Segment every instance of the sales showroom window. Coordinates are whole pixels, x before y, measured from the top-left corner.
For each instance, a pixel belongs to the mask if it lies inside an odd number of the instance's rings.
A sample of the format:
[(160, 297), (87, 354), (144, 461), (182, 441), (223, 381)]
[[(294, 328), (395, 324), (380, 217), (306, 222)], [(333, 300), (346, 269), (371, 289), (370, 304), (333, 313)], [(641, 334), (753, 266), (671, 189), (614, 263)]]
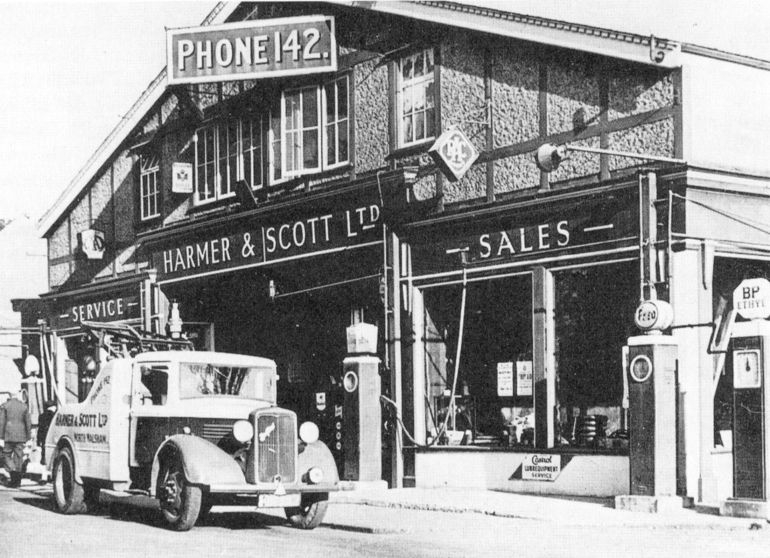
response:
[(591, 448), (622, 449), (626, 447), (628, 419), (624, 391), (623, 347), (630, 336), (639, 335), (632, 318), (638, 302), (638, 265), (626, 262), (554, 272), (555, 308), (556, 404), (557, 412), (555, 445)]
[[(453, 444), (512, 447), (532, 445), (534, 429), (534, 413), (532, 374), (532, 291), (530, 275), (476, 282), (468, 285), (464, 310), (462, 288), (459, 284), (424, 289), (425, 312), (426, 418), (426, 433), (429, 441), (439, 436), (438, 444)], [(463, 326), (460, 362), (455, 383), (455, 365), (461, 322)], [(453, 410), (450, 405), (453, 384), (456, 384)], [(442, 434), (446, 422), (448, 433)]]
[(159, 216), (159, 188), (158, 181), (160, 165), (158, 156), (140, 155), (140, 190), (141, 220), (147, 220)]
[(397, 108), (398, 147), (405, 147), (432, 138), (434, 133), (435, 82), (434, 69), (434, 54), (432, 49), (427, 49), (401, 59), (398, 65)]

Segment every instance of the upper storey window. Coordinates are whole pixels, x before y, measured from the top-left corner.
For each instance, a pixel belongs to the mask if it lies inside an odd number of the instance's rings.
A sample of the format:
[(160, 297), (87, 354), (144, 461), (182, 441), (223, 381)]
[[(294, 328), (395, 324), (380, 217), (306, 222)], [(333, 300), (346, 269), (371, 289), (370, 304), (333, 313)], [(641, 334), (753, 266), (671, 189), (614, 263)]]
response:
[(196, 155), (195, 175), (196, 189), (196, 203), (205, 203), (233, 196), (238, 175), (239, 147), (239, 121), (232, 121), (208, 126), (198, 130), (195, 137), (196, 147), (195, 151)]
[(312, 86), (285, 92), (282, 97), (282, 146), (281, 144), (283, 176), (295, 176), (333, 168), (349, 162), (349, 114), (348, 77), (344, 76), (322, 86)]
[(398, 66), (397, 111), (398, 109), (398, 147), (405, 147), (433, 137), (434, 131), (435, 86), (434, 67), (434, 54), (432, 49), (427, 49), (401, 59)]
[(160, 216), (159, 200), (160, 192), (158, 181), (160, 166), (158, 156), (154, 156), (140, 155), (140, 212), (142, 220), (146, 220)]
[(350, 128), (348, 76), (343, 76), (325, 84), (284, 91), (271, 105), (242, 118), (218, 121), (196, 131), (195, 204), (204, 204), (234, 196), (236, 182), (243, 179), (253, 190), (269, 185), (276, 185), (294, 177), (336, 168), (349, 163), (349, 144)]

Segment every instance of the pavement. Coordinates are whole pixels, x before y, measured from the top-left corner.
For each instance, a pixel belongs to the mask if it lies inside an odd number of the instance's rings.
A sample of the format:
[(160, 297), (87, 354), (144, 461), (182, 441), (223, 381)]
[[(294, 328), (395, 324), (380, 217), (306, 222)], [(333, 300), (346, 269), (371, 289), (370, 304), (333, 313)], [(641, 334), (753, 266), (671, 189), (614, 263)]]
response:
[[(764, 530), (770, 532), (770, 523), (764, 520), (720, 516), (717, 506), (695, 506), (662, 513), (648, 513), (615, 509), (613, 498), (591, 498), (561, 497), (513, 493), (479, 489), (445, 488), (410, 488), (392, 489), (364, 486), (356, 488), (355, 483), (347, 483), (344, 490), (330, 494), (330, 503), (324, 525), (334, 528), (367, 533), (390, 533), (414, 530), (397, 519), (415, 512), (441, 512), (471, 514), (552, 523), (564, 526), (624, 527), (686, 529)], [(0, 482), (0, 491), (14, 490), (50, 498), (52, 492), (51, 483), (43, 484), (25, 478), (20, 489), (10, 489)], [(227, 512), (231, 506), (216, 506), (212, 511)], [(0, 473), (0, 480), (6, 481), (7, 477)]]

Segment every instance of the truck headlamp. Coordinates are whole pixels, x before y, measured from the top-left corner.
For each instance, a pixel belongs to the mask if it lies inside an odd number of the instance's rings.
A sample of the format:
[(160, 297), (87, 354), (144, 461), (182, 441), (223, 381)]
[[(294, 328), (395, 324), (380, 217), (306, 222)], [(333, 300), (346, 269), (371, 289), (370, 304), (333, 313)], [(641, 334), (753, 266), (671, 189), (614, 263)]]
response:
[(307, 444), (311, 444), (315, 442), (319, 439), (319, 431), (318, 426), (313, 423), (308, 421), (302, 424), (299, 429), (299, 435), (302, 441)]
[(233, 436), (237, 441), (241, 443), (245, 443), (249, 441), (253, 438), (254, 434), (254, 430), (252, 425), (249, 421), (245, 420), (238, 420), (233, 426)]

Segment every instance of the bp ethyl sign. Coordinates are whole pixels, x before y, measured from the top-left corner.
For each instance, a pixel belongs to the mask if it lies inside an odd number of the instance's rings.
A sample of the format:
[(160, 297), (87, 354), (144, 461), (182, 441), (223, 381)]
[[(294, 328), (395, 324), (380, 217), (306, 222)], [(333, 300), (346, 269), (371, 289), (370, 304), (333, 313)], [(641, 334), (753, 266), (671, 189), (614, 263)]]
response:
[(733, 306), (736, 311), (742, 318), (750, 320), (761, 319), (767, 319), (770, 315), (770, 281), (763, 278), (755, 278), (743, 281), (733, 292)]

